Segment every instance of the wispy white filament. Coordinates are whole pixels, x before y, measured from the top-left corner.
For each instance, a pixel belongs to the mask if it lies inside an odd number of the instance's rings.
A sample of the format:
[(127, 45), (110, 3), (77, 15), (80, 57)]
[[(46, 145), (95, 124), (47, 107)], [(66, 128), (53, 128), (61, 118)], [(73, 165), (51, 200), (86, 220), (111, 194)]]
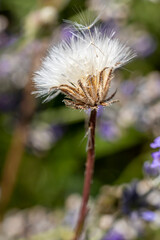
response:
[(98, 27), (94, 27), (93, 31), (80, 29), (77, 33), (73, 35), (71, 39), (67, 41), (62, 41), (58, 46), (54, 46), (50, 48), (48, 56), (44, 60), (41, 68), (35, 75), (34, 80), (37, 91), (38, 96), (47, 96), (47, 99), (52, 99), (58, 92), (53, 88), (55, 87), (58, 89), (59, 86), (65, 84), (71, 86), (78, 86), (78, 80), (86, 81), (85, 80), (89, 75), (93, 75), (97, 76), (105, 67), (109, 68), (113, 68), (113, 70), (122, 66), (131, 60), (136, 55), (129, 47), (122, 43), (111, 34), (107, 37), (107, 33), (102, 33)]

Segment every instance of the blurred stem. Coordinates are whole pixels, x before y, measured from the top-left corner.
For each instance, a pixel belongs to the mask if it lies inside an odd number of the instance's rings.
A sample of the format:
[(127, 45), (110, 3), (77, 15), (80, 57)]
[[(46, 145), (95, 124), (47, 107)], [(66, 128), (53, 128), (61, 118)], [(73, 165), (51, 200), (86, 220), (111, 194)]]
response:
[(28, 83), (25, 88), (23, 94), (23, 98), (20, 105), (20, 111), (19, 109), (20, 115), (19, 113), (20, 117), (16, 126), (13, 132), (11, 142), (5, 161), (2, 174), (1, 187), (0, 209), (0, 220), (2, 220), (7, 207), (13, 192), (17, 177), (21, 161), (23, 155), (26, 142), (27, 138), (27, 132), (28, 126), (31, 120), (35, 107), (35, 101), (33, 95), (31, 95), (32, 89), (32, 70), (29, 76)]
[(33, 91), (32, 76), (34, 71), (39, 67), (41, 57), (45, 55), (43, 54), (45, 53), (48, 46), (48, 41), (44, 41), (41, 46), (41, 50), (36, 50), (33, 54), (32, 63), (32, 67), (28, 77), (29, 77), (27, 85), (25, 87), (22, 101), (20, 105), (20, 117), (18, 122), (14, 130), (10, 145), (3, 168), (1, 184), (0, 210), (0, 222), (3, 218), (4, 214), (9, 202), (13, 192), (17, 177), (21, 161), (24, 151), (27, 138), (28, 128), (28, 126), (31, 120), (34, 113), (35, 107), (35, 97), (30, 93)]
[(81, 206), (77, 223), (75, 230), (75, 233), (74, 240), (78, 240), (80, 237), (83, 230), (84, 225), (87, 214), (89, 209), (88, 208), (88, 203), (90, 192), (90, 190), (92, 179), (94, 167), (95, 155), (95, 135), (96, 119), (97, 111), (96, 109), (92, 109), (91, 112), (89, 121), (88, 132), (88, 146), (87, 157), (85, 175), (83, 191), (83, 195), (82, 202)]
[(13, 191), (19, 167), (23, 153), (26, 140), (26, 127), (25, 125), (17, 124), (19, 125), (15, 128), (11, 142), (11, 144), (6, 158), (5, 163), (3, 170), (2, 180), (1, 185), (1, 190), (0, 209), (0, 220), (2, 220), (7, 206), (8, 204)]

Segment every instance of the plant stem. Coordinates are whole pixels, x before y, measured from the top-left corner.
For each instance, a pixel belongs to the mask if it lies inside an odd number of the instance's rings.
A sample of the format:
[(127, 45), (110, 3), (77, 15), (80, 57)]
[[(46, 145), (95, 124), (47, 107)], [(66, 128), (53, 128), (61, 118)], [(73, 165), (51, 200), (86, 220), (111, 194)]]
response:
[(78, 240), (81, 235), (87, 214), (89, 209), (88, 208), (88, 203), (90, 192), (90, 190), (92, 179), (94, 167), (95, 153), (95, 135), (96, 117), (97, 111), (96, 109), (92, 109), (91, 112), (89, 121), (88, 132), (88, 144), (87, 157), (85, 175), (83, 191), (83, 195), (81, 207), (77, 223), (75, 230), (75, 235), (73, 240)]
[(35, 110), (35, 99), (31, 93), (33, 90), (33, 86), (32, 82), (33, 72), (35, 72), (39, 66), (41, 62), (40, 60), (46, 51), (48, 47), (48, 41), (45, 41), (41, 43), (41, 49), (36, 50), (33, 52), (32, 61), (32, 66), (29, 73), (28, 78), (28, 84), (25, 86), (22, 101), (20, 105), (20, 117), (16, 127), (15, 127), (12, 138), (10, 147), (9, 147), (2, 173), (1, 187), (0, 206), (0, 222), (2, 221), (6, 210), (15, 187), (19, 169), (25, 148), (26, 140), (27, 142), (28, 125), (29, 125)]

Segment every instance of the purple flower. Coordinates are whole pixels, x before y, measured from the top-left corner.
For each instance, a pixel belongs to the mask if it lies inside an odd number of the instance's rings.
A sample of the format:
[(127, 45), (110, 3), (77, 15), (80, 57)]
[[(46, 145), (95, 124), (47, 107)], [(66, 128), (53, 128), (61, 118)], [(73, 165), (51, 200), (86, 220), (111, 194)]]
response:
[[(98, 106), (97, 113), (97, 117), (100, 117), (103, 113), (103, 106)], [(87, 115), (90, 115), (91, 111), (91, 109), (89, 109), (85, 111)]]
[(112, 230), (110, 231), (104, 236), (103, 240), (125, 240), (124, 236), (116, 231)]
[(10, 60), (6, 58), (1, 58), (0, 65), (0, 73), (2, 78), (3, 76), (3, 78), (7, 76), (9, 75), (7, 74), (10, 74), (12, 68)]
[(157, 177), (155, 176), (159, 175), (160, 171), (160, 168), (155, 167), (156, 165), (157, 164), (148, 163), (150, 162), (145, 162), (143, 168), (145, 174), (152, 177)]
[(102, 22), (101, 27), (100, 25), (101, 29), (101, 32), (104, 33), (108, 32), (112, 32), (114, 28), (114, 32), (118, 33), (119, 29), (118, 25), (116, 23), (115, 19), (111, 18), (108, 18), (107, 21)]
[(160, 146), (160, 136), (156, 138), (153, 143), (150, 144), (150, 147), (154, 149), (157, 148), (159, 148)]
[(135, 83), (133, 81), (129, 80), (126, 80), (128, 81), (124, 81), (121, 85), (121, 88), (124, 95), (129, 96), (132, 94), (133, 94), (133, 93), (135, 89)]
[(99, 117), (103, 114), (103, 110), (104, 110), (103, 106), (100, 105), (98, 108), (97, 113), (97, 117)]
[(155, 160), (159, 160), (160, 162), (160, 151), (158, 151), (153, 153), (152, 154), (152, 158)]
[(144, 219), (146, 221), (151, 222), (155, 220), (155, 213), (152, 211), (147, 210), (147, 211), (142, 212), (141, 215), (142, 219)]
[(104, 121), (100, 123), (99, 128), (100, 133), (103, 138), (107, 139), (112, 140), (116, 137), (117, 133), (116, 125), (115, 127), (114, 124), (110, 121)]
[(58, 140), (63, 136), (64, 132), (64, 126), (58, 125), (52, 125), (50, 129), (53, 136), (53, 139), (54, 137), (57, 141)]
[(19, 104), (21, 100), (21, 94), (19, 93), (14, 94), (12, 93), (8, 94), (6, 93), (2, 93), (4, 94), (0, 94), (0, 111), (6, 112), (11, 111), (13, 111), (17, 109), (18, 106), (19, 108)]
[(61, 39), (63, 40), (67, 40), (71, 39), (72, 35), (73, 37), (72, 31), (73, 31), (75, 30), (71, 28), (73, 27), (64, 25), (62, 26), (61, 35)]
[(17, 42), (18, 38), (17, 36), (10, 35), (6, 34), (8, 33), (2, 32), (0, 34), (0, 48), (8, 47), (12, 45)]
[(137, 181), (133, 181), (130, 185), (124, 188), (122, 195), (122, 213), (131, 217), (133, 212), (138, 211), (141, 209), (145, 208), (147, 205), (146, 199), (142, 197), (141, 199), (141, 195), (138, 193), (137, 188), (138, 183)]
[(160, 151), (159, 151), (152, 153), (152, 157), (153, 159), (152, 163), (146, 162), (144, 164), (143, 168), (145, 173), (150, 176), (153, 177), (155, 177), (160, 174)]
[(135, 43), (134, 46), (134, 48), (139, 54), (140, 55), (144, 57), (146, 57), (152, 54), (155, 50), (157, 46), (156, 42), (153, 38), (152, 36), (145, 34), (147, 35), (143, 35), (143, 36), (138, 38)]

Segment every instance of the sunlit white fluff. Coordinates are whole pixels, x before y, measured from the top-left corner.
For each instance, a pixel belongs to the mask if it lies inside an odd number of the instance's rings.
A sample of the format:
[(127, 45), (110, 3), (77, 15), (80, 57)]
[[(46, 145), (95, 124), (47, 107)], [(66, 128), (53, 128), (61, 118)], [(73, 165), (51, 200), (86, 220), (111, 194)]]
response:
[[(79, 85), (78, 81), (81, 80), (84, 86), (86, 85), (85, 80), (88, 76), (97, 76), (101, 73), (103, 69), (112, 69), (112, 73), (117, 68), (121, 67), (132, 59), (136, 55), (129, 47), (122, 43), (117, 39), (113, 37), (113, 33), (109, 35), (106, 33), (102, 33), (98, 27), (94, 27), (93, 31), (91, 33), (90, 29), (86, 30), (81, 30), (74, 34), (71, 39), (67, 41), (63, 41), (56, 46), (50, 48), (48, 56), (43, 61), (41, 69), (35, 74), (34, 81), (37, 91), (38, 96), (47, 96), (47, 100), (52, 98), (60, 92), (65, 93), (58, 88), (62, 85), (73, 86), (78, 89)], [(101, 103), (97, 102), (96, 105)], [(87, 88), (90, 86), (86, 86)]]

